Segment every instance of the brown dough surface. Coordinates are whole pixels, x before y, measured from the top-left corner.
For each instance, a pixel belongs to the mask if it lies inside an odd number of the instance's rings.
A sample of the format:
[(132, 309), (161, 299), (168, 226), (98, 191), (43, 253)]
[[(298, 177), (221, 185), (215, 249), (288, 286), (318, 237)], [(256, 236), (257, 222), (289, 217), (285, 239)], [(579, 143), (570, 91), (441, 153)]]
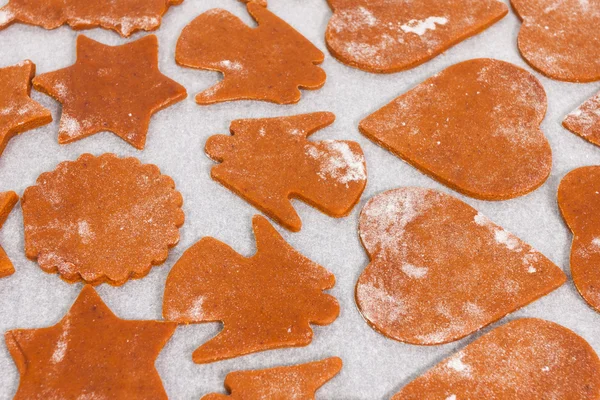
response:
[(600, 93), (585, 102), (563, 120), (563, 126), (573, 133), (596, 145), (600, 146)]
[(20, 22), (33, 25), (40, 26), (46, 29), (54, 29), (66, 24), (77, 30), (98, 27), (114, 30), (126, 38), (138, 30), (148, 31), (155, 30), (160, 26), (162, 17), (171, 5), (179, 4), (184, 0), (116, 0), (106, 1), (84, 0), (9, 0), (8, 4), (0, 9), (0, 30), (15, 22)]
[(598, 27), (600, 23), (600, 0), (511, 0), (514, 9), (523, 22), (518, 38), (518, 47), (525, 60), (535, 69), (551, 78), (571, 82), (587, 82), (600, 80), (600, 31)]
[(20, 374), (20, 382), (14, 400), (51, 399), (110, 399), (114, 400), (155, 399), (168, 399), (154, 364), (161, 350), (175, 331), (177, 325), (169, 322), (123, 320), (114, 315), (91, 286), (85, 286), (68, 313), (54, 326), (45, 328), (12, 330), (5, 333), (6, 344)]
[(185, 88), (162, 74), (158, 68), (158, 42), (155, 35), (148, 35), (136, 41), (118, 46), (109, 46), (80, 35), (77, 39), (77, 61), (72, 66), (38, 76), (33, 79), (34, 88), (54, 98), (63, 105), (59, 131), (59, 143), (64, 144), (72, 142), (99, 132), (110, 131), (138, 149), (144, 149), (149, 124), (152, 114), (184, 99), (187, 95)]
[(595, 400), (600, 398), (600, 361), (591, 346), (582, 338), (573, 332), (557, 324), (539, 319), (519, 319), (497, 328), (468, 345), (462, 350), (442, 362), (404, 387), (392, 400), (445, 400), (481, 399), (558, 400)]
[(431, 59), (458, 43), (484, 30), (505, 16), (509, 10), (506, 5), (496, 0), (402, 0), (398, 1), (380, 0), (327, 0), (334, 12), (326, 31), (326, 42), (331, 54), (344, 63), (370, 72), (387, 73), (410, 69)]
[(331, 216), (336, 217), (346, 216), (359, 200), (367, 181), (366, 166), (362, 149), (356, 142), (336, 140), (308, 141), (307, 137), (332, 123), (336, 117), (332, 113), (320, 112), (286, 117), (239, 120), (233, 121), (230, 128), (232, 135), (214, 135), (206, 142), (206, 154), (220, 164), (212, 168), (210, 176), (252, 204), (289, 230), (299, 231), (302, 225), (301, 220), (290, 202), (290, 198), (297, 198)]
[[(0, 228), (2, 227), (8, 216), (19, 199), (17, 194), (12, 191), (0, 193)], [(0, 247), (0, 278), (3, 278), (13, 274), (15, 271), (14, 267), (11, 261), (6, 253), (2, 247)]]
[(170, 271), (164, 292), (163, 314), (165, 319), (183, 324), (222, 321), (224, 326), (219, 334), (194, 351), (193, 360), (197, 363), (207, 363), (271, 349), (309, 345), (312, 340), (313, 333), (310, 324), (325, 325), (332, 323), (339, 315), (339, 305), (335, 298), (322, 292), (335, 286), (335, 277), (330, 272), (300, 254), (288, 244), (263, 216), (254, 216), (253, 224), (257, 250), (249, 259), (240, 255), (227, 245), (210, 237), (204, 238), (187, 250)]
[(301, 97), (300, 89), (317, 89), (325, 85), (326, 73), (317, 65), (323, 62), (325, 55), (303, 36), (284, 21), (259, 4), (250, 1), (247, 6), (249, 12), (259, 25), (255, 28), (250, 27), (237, 17), (226, 10), (218, 9), (209, 10), (199, 16), (183, 29), (176, 48), (176, 62), (182, 66), (223, 72), (223, 80), (214, 86), (198, 94), (196, 100), (198, 104), (207, 104), (235, 100), (260, 100), (283, 104), (297, 103)]
[(266, 399), (279, 400), (314, 400), (316, 391), (328, 381), (338, 374), (342, 367), (342, 360), (336, 356), (324, 360), (298, 365), (272, 368), (262, 370), (240, 371), (229, 373), (225, 380), (225, 386), (231, 395), (226, 395), (213, 393), (203, 396), (201, 400), (262, 400)]
[(356, 287), (356, 299), (359, 310), (370, 325), (385, 336), (404, 342), (420, 345), (436, 345), (458, 340), (553, 291), (566, 281), (565, 274), (543, 255), (460, 200), (445, 193), (429, 189), (406, 187), (385, 192), (369, 200), (361, 212), (359, 227), (360, 238), (371, 260), (359, 278)]
[(183, 225), (184, 215), (181, 209), (183, 200), (170, 177), (161, 174), (157, 166), (149, 164), (142, 164), (136, 158), (118, 158), (113, 154), (105, 154), (98, 157), (85, 153), (78, 160), (63, 162), (53, 171), (40, 175), (35, 186), (26, 189), (21, 202), (25, 232), (25, 249), (27, 257), (38, 261), (40, 268), (47, 272), (58, 272), (64, 280), (73, 283), (81, 280), (93, 284), (107, 282), (113, 285), (121, 285), (131, 278), (140, 278), (148, 274), (152, 265), (159, 265), (166, 260), (169, 249), (179, 242), (179, 228)]
[(45, 125), (52, 121), (52, 116), (49, 110), (48, 110), (30, 98), (31, 84), (31, 80), (35, 74), (35, 64), (28, 60), (20, 64), (8, 67), (0, 68), (0, 155), (2, 154), (10, 139), (19, 133)]
[(600, 166), (590, 166), (576, 169), (567, 174), (561, 181), (558, 191), (558, 205), (563, 217), (573, 234), (573, 240), (571, 250), (570, 265), (572, 277), (576, 288), (591, 307), (600, 312)]
[(428, 175), (451, 188), (471, 197), (488, 200), (504, 200), (527, 194), (542, 185), (550, 174), (552, 162), (551, 148), (540, 127), (546, 111), (546, 96), (543, 87), (533, 75), (523, 69), (505, 62), (491, 59), (474, 59), (456, 64), (430, 78), (361, 121), (359, 128), (364, 135)]

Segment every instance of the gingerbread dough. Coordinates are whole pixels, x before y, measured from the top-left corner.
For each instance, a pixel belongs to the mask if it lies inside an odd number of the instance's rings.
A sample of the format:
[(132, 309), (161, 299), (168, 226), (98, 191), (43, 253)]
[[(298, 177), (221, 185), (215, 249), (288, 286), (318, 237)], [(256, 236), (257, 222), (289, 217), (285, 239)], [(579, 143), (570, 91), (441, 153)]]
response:
[(136, 158), (118, 158), (113, 154), (105, 154), (98, 157), (85, 153), (77, 160), (60, 163), (54, 171), (40, 175), (35, 186), (28, 187), (23, 194), (22, 203), (25, 234), (25, 249), (27, 257), (37, 260), (41, 268), (47, 272), (58, 272), (63, 279), (72, 283), (82, 280), (88, 283), (96, 284), (107, 282), (113, 285), (121, 285), (131, 278), (140, 278), (148, 274), (152, 266), (161, 264), (166, 260), (169, 249), (177, 244), (179, 239), (178, 228), (183, 225), (182, 197), (174, 188), (174, 182), (169, 176), (161, 175), (157, 166), (149, 164), (142, 164)]
[(265, 7), (267, 7), (267, 0), (239, 0), (242, 1), (244, 3), (248, 3), (253, 2)]
[(301, 97), (300, 89), (317, 89), (325, 85), (326, 73), (317, 65), (323, 62), (324, 54), (296, 30), (262, 6), (254, 2), (249, 2), (246, 8), (259, 25), (255, 28), (249, 27), (237, 17), (225, 10), (219, 9), (210, 10), (202, 14), (185, 27), (178, 41), (176, 49), (176, 60), (178, 64), (189, 67), (222, 72), (224, 77), (219, 83), (196, 96), (197, 104), (209, 104), (226, 101), (247, 99), (268, 101), (280, 104), (297, 103)]
[(600, 166), (590, 166), (576, 169), (567, 174), (560, 183), (558, 191), (558, 204), (563, 217), (573, 234), (573, 241), (571, 249), (570, 265), (573, 281), (579, 292), (592, 308), (600, 312), (600, 183)]
[(575, 134), (596, 145), (600, 146), (600, 92), (597, 95), (589, 99), (564, 119), (563, 126)]
[(8, 331), (5, 335), (6, 344), (20, 374), (20, 382), (14, 400), (49, 399), (164, 399), (168, 399), (154, 364), (161, 350), (175, 331), (177, 325), (169, 322), (123, 320), (114, 315), (91, 286), (85, 286), (70, 310), (57, 325), (46, 328)]
[(155, 35), (146, 36), (136, 41), (118, 46), (108, 46), (81, 35), (77, 39), (77, 60), (75, 64), (66, 68), (37, 76), (33, 81), (35, 89), (45, 93), (62, 103), (63, 108), (59, 131), (59, 143), (66, 144), (103, 131), (111, 131), (138, 149), (144, 149), (149, 124), (152, 114), (182, 100), (187, 96), (185, 88), (162, 74), (158, 68), (158, 42)]
[(333, 287), (335, 283), (334, 275), (297, 252), (286, 242), (264, 217), (254, 216), (253, 223), (257, 252), (250, 258), (243, 257), (225, 244), (212, 238), (204, 238), (186, 251), (169, 273), (164, 294), (163, 313), (165, 319), (183, 324), (222, 321), (224, 325), (220, 333), (193, 352), (193, 361), (197, 363), (207, 363), (271, 349), (309, 345), (312, 340), (313, 333), (310, 324), (325, 325), (332, 323), (339, 315), (339, 305), (335, 298), (322, 292)]
[(421, 171), (455, 190), (472, 197), (488, 200), (500, 200), (514, 198), (530, 192), (542, 185), (550, 174), (552, 162), (551, 148), (540, 127), (546, 111), (546, 96), (543, 87), (533, 75), (523, 69), (505, 62), (491, 59), (474, 59), (456, 64), (435, 75), (366, 118), (360, 124), (360, 131), (370, 139), (398, 156)]
[(523, 22), (518, 38), (518, 47), (525, 60), (535, 69), (551, 78), (571, 82), (587, 82), (600, 80), (600, 32), (597, 27), (600, 23), (600, 0), (510, 0), (517, 14)]
[(344, 63), (370, 72), (383, 73), (395, 72), (415, 67), (433, 58), (458, 43), (484, 30), (504, 17), (508, 11), (507, 6), (498, 0), (424, 0), (402, 1), (374, 0), (327, 0), (334, 12), (326, 31), (326, 42), (331, 54)]
[(10, 139), (19, 133), (45, 125), (52, 121), (52, 116), (50, 111), (40, 105), (29, 97), (31, 89), (31, 80), (35, 74), (35, 64), (28, 60), (20, 64), (8, 67), (0, 68), (0, 155), (2, 154)]
[(54, 29), (66, 24), (77, 30), (98, 27), (114, 30), (126, 38), (136, 31), (142, 30), (146, 31), (155, 30), (160, 26), (162, 17), (171, 5), (179, 4), (184, 0), (122, 0), (100, 1), (78, 0), (9, 0), (8, 4), (0, 9), (0, 30), (16, 22), (40, 26), (46, 29)]
[(334, 217), (345, 217), (358, 201), (366, 185), (366, 166), (362, 150), (356, 142), (334, 140), (308, 141), (307, 137), (332, 123), (336, 117), (332, 113), (322, 112), (285, 117), (233, 121), (230, 128), (232, 135), (218, 135), (210, 137), (206, 145), (206, 154), (220, 164), (212, 168), (211, 176), (291, 231), (300, 231), (302, 224), (300, 218), (290, 202), (290, 198), (297, 198)]
[(407, 187), (388, 191), (373, 198), (366, 204), (360, 216), (359, 231), (361, 240), (369, 255), (371, 261), (359, 278), (356, 288), (356, 300), (360, 311), (370, 325), (385, 336), (404, 342), (420, 345), (436, 345), (458, 340), (553, 291), (566, 281), (565, 274), (549, 260), (533, 248), (491, 221), (469, 205), (447, 194), (430, 189)]
[(314, 400), (316, 391), (328, 381), (338, 374), (342, 367), (342, 360), (336, 356), (324, 360), (298, 365), (250, 371), (239, 371), (228, 374), (225, 380), (225, 386), (231, 394), (227, 395), (213, 393), (202, 397), (202, 400), (234, 400), (293, 399)]
[(573, 332), (557, 324), (539, 319), (520, 319), (508, 323), (494, 330), (475, 341), (410, 383), (394, 396), (391, 400), (403, 400), (444, 399), (448, 400), (471, 399), (512, 399), (527, 400), (550, 399), (587, 400), (600, 398), (600, 361), (591, 346), (582, 338)]
[[(0, 193), (0, 228), (2, 227), (7, 218), (14, 206), (18, 201), (18, 195), (12, 191)], [(2, 247), (0, 247), (0, 278), (3, 278), (13, 274), (15, 271), (14, 267), (11, 261), (6, 253)]]

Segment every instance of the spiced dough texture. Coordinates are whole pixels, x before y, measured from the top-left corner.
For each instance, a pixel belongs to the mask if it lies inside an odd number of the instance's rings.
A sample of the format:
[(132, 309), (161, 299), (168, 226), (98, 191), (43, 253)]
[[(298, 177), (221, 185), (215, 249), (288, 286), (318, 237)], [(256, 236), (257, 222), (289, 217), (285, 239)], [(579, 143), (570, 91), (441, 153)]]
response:
[(202, 397), (202, 400), (256, 400), (271, 399), (290, 400), (294, 399), (315, 400), (315, 392), (328, 381), (338, 374), (342, 367), (342, 360), (335, 356), (324, 360), (298, 365), (272, 368), (263, 370), (239, 371), (228, 374), (225, 380), (225, 386), (230, 394), (226, 395), (213, 393)]
[(537, 400), (542, 399), (586, 400), (595, 400), (600, 398), (600, 362), (597, 355), (589, 344), (582, 338), (573, 332), (555, 323), (538, 319), (527, 318), (513, 321), (493, 330), (467, 346), (462, 350), (440, 363), (404, 387), (392, 400), (420, 400), (499, 399)]
[(161, 264), (166, 260), (169, 249), (179, 242), (179, 228), (183, 225), (184, 215), (181, 209), (183, 201), (171, 178), (161, 174), (156, 165), (144, 164), (134, 158), (119, 158), (112, 154), (105, 154), (98, 157), (85, 153), (78, 160), (60, 163), (54, 171), (40, 175), (35, 185), (25, 189), (21, 203), (22, 207), (25, 233), (25, 250), (27, 257), (38, 262), (41, 269), (50, 273), (59, 273), (64, 280), (72, 283), (80, 281), (93, 284), (106, 282), (113, 285), (121, 285), (131, 278), (141, 278), (148, 274), (152, 266)]
[[(18, 195), (12, 191), (0, 193), (0, 229), (2, 227), (13, 208), (15, 206), (19, 199)], [(3, 278), (13, 274), (15, 271), (14, 267), (10, 259), (2, 247), (0, 245), (0, 278)]]
[(66, 24), (77, 30), (99, 27), (113, 30), (126, 37), (140, 30), (149, 31), (158, 29), (161, 23), (161, 18), (171, 5), (179, 4), (184, 0), (115, 0), (107, 1), (73, 0), (9, 0), (8, 4), (0, 9), (0, 31), (13, 23), (18, 22), (42, 27), (46, 29), (54, 29)]
[(318, 65), (324, 61), (324, 54), (296, 30), (261, 5), (251, 0), (247, 5), (247, 9), (258, 25), (254, 28), (247, 25), (236, 16), (223, 9), (212, 9), (200, 15), (184, 28), (176, 46), (176, 60), (179, 65), (188, 67), (222, 72), (223, 80), (196, 96), (196, 102), (202, 105), (235, 100), (260, 100), (283, 104), (297, 103), (301, 97), (300, 89), (317, 89), (325, 85), (326, 73)]
[(518, 36), (518, 48), (525, 60), (535, 69), (553, 79), (572, 82), (588, 82), (600, 80), (600, 31), (598, 27), (600, 23), (600, 0), (511, 0), (511, 4), (523, 23)]
[(19, 64), (12, 66), (0, 68), (0, 156), (6, 148), (9, 140), (18, 134), (47, 124), (52, 121), (52, 116), (49, 110), (48, 110), (30, 98), (31, 86), (31, 80), (35, 75), (36, 66), (31, 61), (27, 60)]
[(144, 148), (149, 125), (152, 114), (186, 98), (187, 94), (185, 88), (161, 73), (158, 68), (158, 41), (156, 35), (148, 35), (138, 40), (118, 46), (109, 46), (80, 35), (77, 39), (77, 62), (72, 66), (37, 76), (33, 81), (34, 88), (54, 98), (62, 104), (62, 114), (60, 123), (58, 140), (60, 144), (67, 144), (100, 132), (109, 130), (139, 150)]
[(118, 400), (147, 399), (166, 400), (167, 396), (154, 364), (160, 352), (175, 331), (177, 325), (169, 322), (123, 320), (114, 315), (91, 286), (85, 286), (72, 307), (59, 323), (51, 327), (35, 329), (18, 329), (5, 332), (6, 345), (20, 373), (20, 381), (14, 400), (51, 399), (109, 399)]
[(504, 200), (524, 195), (536, 189), (544, 183), (550, 174), (552, 163), (551, 148), (540, 126), (545, 115), (547, 104), (545, 91), (539, 81), (529, 72), (512, 64), (492, 59), (475, 59), (456, 64), (433, 76), (361, 121), (359, 128), (366, 137), (393, 153), (426, 174), (455, 190), (472, 197), (487, 200)]
[(387, 337), (403, 342), (420, 345), (437, 345), (458, 340), (553, 291), (566, 281), (565, 274), (543, 255), (462, 201), (445, 193), (430, 189), (407, 187), (384, 192), (368, 201), (360, 214), (359, 231), (361, 240), (370, 257), (370, 263), (359, 277), (356, 288), (356, 301), (361, 314), (372, 327)]
[(570, 265), (572, 278), (578, 291), (591, 307), (600, 313), (600, 194), (600, 166), (589, 166), (576, 169), (567, 174), (562, 180), (558, 189), (558, 205), (563, 217), (573, 234), (573, 240), (571, 248)]
[(332, 217), (344, 217), (350, 212), (361, 197), (367, 182), (366, 165), (362, 149), (357, 142), (336, 140), (308, 141), (308, 136), (333, 123), (335, 116), (329, 111), (285, 117), (238, 120), (232, 122), (230, 127), (231, 135), (215, 135), (208, 139), (205, 149), (208, 156), (220, 164), (213, 167), (211, 171), (212, 177), (259, 209), (289, 230), (300, 231), (302, 223), (291, 203), (291, 198), (297, 198)]
[(599, 93), (588, 100), (566, 117), (563, 121), (563, 125), (565, 128), (593, 144), (600, 146), (600, 93)]
[(326, 29), (326, 43), (331, 53), (342, 62), (369, 72), (388, 73), (409, 69), (428, 61), (458, 43), (481, 32), (504, 17), (508, 11), (507, 5), (497, 0), (402, 0), (398, 1), (380, 0), (327, 0), (334, 13)]
[(253, 228), (256, 239), (256, 253), (248, 258), (240, 255), (227, 245), (210, 237), (204, 238), (188, 249), (172, 268), (167, 279), (163, 303), (164, 319), (184, 324), (221, 321), (224, 327), (220, 333), (193, 352), (193, 361), (197, 363), (207, 363), (271, 349), (305, 346), (311, 342), (313, 334), (310, 324), (327, 325), (333, 322), (339, 314), (339, 304), (335, 298), (322, 292), (335, 286), (335, 277), (330, 272), (300, 254), (288, 244), (264, 217), (254, 216)]

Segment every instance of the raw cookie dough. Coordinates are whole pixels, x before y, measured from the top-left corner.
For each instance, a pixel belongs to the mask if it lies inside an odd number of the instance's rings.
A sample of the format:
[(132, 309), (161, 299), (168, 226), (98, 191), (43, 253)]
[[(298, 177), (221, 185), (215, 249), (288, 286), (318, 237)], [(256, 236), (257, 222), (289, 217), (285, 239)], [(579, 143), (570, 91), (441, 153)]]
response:
[(53, 171), (40, 175), (36, 185), (26, 189), (21, 202), (25, 232), (25, 249), (27, 257), (38, 261), (41, 269), (49, 273), (58, 272), (64, 280), (72, 283), (82, 280), (93, 285), (105, 282), (114, 285), (122, 285), (130, 278), (140, 278), (148, 274), (152, 266), (161, 264), (166, 260), (169, 249), (179, 242), (179, 229), (183, 224), (182, 198), (170, 177), (162, 175), (156, 165), (144, 164), (134, 158), (118, 158), (113, 154), (106, 154), (96, 157), (90, 154), (83, 154), (78, 160), (63, 162)]
[(537, 400), (544, 399), (581, 400), (596, 400), (600, 398), (600, 361), (591, 346), (582, 338), (573, 332), (557, 324), (539, 319), (519, 319), (497, 328), (468, 345), (462, 350), (442, 362), (404, 387), (392, 400), (429, 400), (500, 399)]
[(252, 2), (262, 5), (261, 6), (267, 7), (267, 0), (239, 0), (245, 3), (249, 3)]
[(0, 156), (6, 147), (9, 140), (19, 133), (45, 125), (52, 121), (52, 116), (49, 110), (46, 109), (30, 98), (31, 84), (31, 80), (35, 74), (35, 64), (28, 60), (26, 60), (20, 64), (8, 67), (0, 68)]
[(361, 121), (359, 128), (364, 135), (428, 175), (451, 188), (471, 197), (488, 200), (504, 200), (524, 195), (536, 189), (545, 182), (551, 171), (552, 157), (550, 145), (540, 128), (547, 106), (545, 91), (539, 81), (530, 73), (512, 64), (492, 59), (474, 59), (454, 65), (425, 81)]
[(572, 277), (576, 288), (591, 307), (600, 312), (600, 178), (600, 166), (590, 166), (576, 169), (567, 174), (562, 180), (558, 189), (558, 205), (563, 217), (573, 234), (573, 241), (571, 249), (570, 265)]
[(0, 9), (0, 30), (15, 22), (20, 22), (33, 25), (40, 26), (46, 29), (54, 29), (64, 24), (70, 25), (75, 30), (99, 27), (113, 30), (126, 37), (139, 30), (149, 31), (157, 29), (161, 23), (161, 18), (171, 5), (179, 4), (184, 0), (114, 0), (108, 1), (86, 0), (9, 0), (8, 4)]
[(596, 145), (600, 146), (600, 93), (585, 102), (563, 120), (563, 126), (570, 131), (590, 142)]
[(326, 73), (318, 65), (324, 61), (324, 54), (296, 30), (262, 6), (251, 1), (246, 8), (259, 25), (255, 28), (250, 27), (237, 17), (226, 10), (218, 9), (209, 10), (199, 16), (183, 29), (176, 46), (176, 60), (178, 64), (188, 67), (223, 72), (223, 80), (214, 86), (198, 94), (195, 101), (199, 104), (207, 104), (235, 100), (260, 100), (283, 104), (297, 103), (301, 97), (300, 89), (317, 89), (325, 85)]
[(523, 22), (518, 38), (518, 47), (525, 60), (535, 69), (551, 78), (571, 82), (587, 82), (600, 80), (600, 31), (598, 27), (600, 23), (600, 0), (510, 0), (517, 14)]
[(330, 272), (300, 254), (288, 244), (263, 216), (254, 216), (253, 223), (257, 252), (249, 258), (241, 256), (224, 243), (210, 237), (204, 238), (187, 250), (170, 271), (164, 292), (163, 314), (165, 319), (183, 324), (222, 321), (224, 326), (220, 333), (194, 351), (192, 360), (197, 363), (207, 363), (271, 349), (305, 346), (311, 343), (313, 334), (310, 324), (327, 325), (333, 322), (339, 314), (339, 304), (335, 298), (322, 292), (335, 286), (335, 277)]
[(58, 138), (60, 144), (70, 143), (99, 132), (110, 131), (138, 149), (144, 149), (150, 118), (154, 113), (186, 98), (187, 94), (185, 88), (162, 74), (158, 68), (158, 43), (156, 35), (148, 35), (136, 41), (118, 46), (109, 46), (80, 35), (77, 39), (77, 62), (69, 67), (35, 77), (33, 81), (35, 89), (43, 92), (59, 101), (63, 105)]
[(20, 382), (14, 400), (51, 399), (109, 399), (113, 400), (152, 399), (167, 399), (160, 377), (154, 366), (155, 360), (176, 329), (176, 324), (167, 322), (123, 320), (114, 315), (91, 286), (85, 286), (72, 307), (59, 323), (48, 328), (11, 330), (5, 333), (6, 344), (20, 374)]
[[(2, 227), (7, 218), (14, 206), (18, 201), (18, 195), (12, 191), (0, 193), (0, 228)], [(15, 271), (14, 267), (11, 261), (6, 253), (2, 247), (0, 247), (0, 278), (3, 278), (13, 274)]]
[(566, 281), (565, 274), (543, 255), (460, 200), (445, 193), (430, 189), (407, 187), (384, 192), (368, 201), (360, 216), (359, 235), (371, 261), (359, 278), (356, 287), (356, 301), (361, 314), (373, 328), (386, 336), (403, 342), (420, 345), (436, 345), (458, 340), (553, 291)]
[(387, 73), (410, 69), (431, 59), (458, 43), (481, 32), (505, 16), (509, 10), (505, 4), (496, 0), (424, 0), (400, 1), (378, 0), (327, 0), (334, 12), (326, 31), (326, 42), (331, 54), (344, 63), (370, 72)]
[(214, 135), (206, 142), (206, 154), (220, 164), (212, 167), (211, 176), (275, 220), (289, 230), (299, 231), (302, 225), (301, 220), (290, 202), (290, 198), (297, 198), (334, 217), (345, 217), (358, 201), (366, 185), (366, 165), (361, 147), (356, 142), (336, 140), (308, 141), (307, 137), (332, 123), (336, 117), (332, 113), (320, 112), (286, 117), (239, 120), (233, 121), (230, 128), (232, 135)]
[(229, 373), (225, 380), (225, 387), (232, 394), (226, 395), (213, 393), (202, 397), (202, 400), (262, 400), (266, 399), (289, 400), (297, 399), (308, 400), (314, 400), (316, 391), (328, 381), (338, 374), (342, 367), (342, 360), (337, 357), (331, 357), (323, 360), (304, 364), (266, 369), (262, 370), (240, 371)]

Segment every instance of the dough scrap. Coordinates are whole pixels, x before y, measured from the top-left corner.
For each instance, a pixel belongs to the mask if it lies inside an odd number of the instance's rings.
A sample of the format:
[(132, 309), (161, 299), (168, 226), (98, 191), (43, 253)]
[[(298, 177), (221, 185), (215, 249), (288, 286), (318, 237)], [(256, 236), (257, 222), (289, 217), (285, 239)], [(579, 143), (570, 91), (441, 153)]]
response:
[(233, 121), (230, 128), (232, 135), (214, 135), (206, 143), (206, 154), (220, 164), (213, 167), (210, 174), (213, 178), (249, 202), (289, 230), (300, 231), (302, 224), (300, 218), (290, 202), (290, 198), (297, 198), (333, 217), (345, 217), (360, 199), (367, 180), (366, 165), (361, 147), (357, 142), (336, 140), (308, 141), (307, 137), (332, 123), (336, 117), (331, 113), (321, 112), (284, 117), (240, 120)]
[(501, 19), (509, 12), (505, 3), (495, 0), (423, 0), (401, 1), (375, 0), (327, 0), (334, 12), (328, 24), (326, 32), (326, 43), (331, 53), (342, 62), (369, 72), (382, 73), (389, 73), (413, 68), (431, 59), (460, 42), (481, 32)]
[(523, 21), (518, 38), (518, 47), (521, 54), (528, 63), (536, 70), (553, 79), (572, 82), (588, 82), (600, 80), (600, 32), (597, 28), (600, 24), (600, 0), (511, 0), (511, 4), (519, 17)]
[(58, 272), (63, 279), (71, 283), (82, 281), (93, 284), (108, 283), (112, 285), (121, 285), (131, 278), (141, 278), (148, 274), (152, 266), (161, 264), (166, 260), (169, 249), (179, 242), (179, 228), (183, 225), (184, 215), (181, 209), (183, 201), (171, 178), (161, 174), (156, 165), (144, 164), (134, 158), (119, 158), (112, 154), (106, 154), (96, 157), (90, 154), (83, 154), (78, 160), (63, 162), (53, 171), (40, 175), (35, 186), (26, 189), (21, 202), (25, 232), (25, 249), (27, 257), (38, 262), (41, 269), (50, 273)]
[(107, 1), (73, 0), (9, 0), (8, 4), (0, 9), (0, 31), (15, 22), (19, 22), (42, 27), (46, 29), (54, 29), (66, 24), (77, 30), (99, 27), (116, 31), (122, 36), (127, 37), (140, 30), (149, 31), (158, 29), (161, 23), (161, 18), (167, 11), (170, 6), (179, 4), (184, 0), (115, 0)]
[(239, 371), (228, 374), (225, 380), (225, 386), (230, 393), (229, 395), (218, 394), (214, 393), (203, 396), (201, 400), (237, 400), (292, 399), (314, 400), (316, 391), (328, 381), (338, 374), (342, 367), (342, 360), (336, 356), (324, 360), (298, 365), (272, 368), (263, 370)]
[(20, 374), (20, 382), (14, 400), (49, 399), (111, 399), (116, 400), (147, 399), (167, 399), (160, 377), (154, 366), (157, 357), (176, 329), (176, 324), (167, 322), (123, 320), (114, 315), (91, 286), (85, 286), (71, 308), (59, 323), (48, 328), (11, 330), (5, 333), (6, 344)]
[(491, 221), (469, 205), (450, 195), (431, 189), (407, 187), (385, 192), (369, 200), (362, 211), (359, 224), (360, 238), (371, 260), (359, 278), (356, 287), (356, 300), (359, 310), (365, 319), (375, 330), (392, 339), (418, 345), (437, 345), (458, 340), (496, 321), (558, 288), (566, 281), (565, 274), (547, 258), (527, 244)]
[[(0, 228), (4, 225), (5, 221), (19, 199), (18, 195), (14, 191), (9, 191), (0, 193)], [(13, 274), (15, 271), (14, 267), (10, 259), (2, 247), (0, 247), (0, 279), (8, 276)]]
[(524, 195), (536, 189), (544, 183), (551, 172), (552, 155), (550, 146), (540, 127), (547, 108), (546, 94), (540, 82), (529, 72), (506, 62), (490, 59), (475, 59), (456, 64), (433, 76), (361, 121), (359, 128), (365, 136), (438, 181), (461, 193), (475, 198), (487, 200), (504, 200)]
[(207, 363), (272, 349), (310, 345), (313, 334), (310, 324), (327, 325), (333, 322), (339, 314), (339, 304), (335, 298), (322, 292), (335, 286), (335, 277), (330, 272), (300, 254), (288, 244), (264, 217), (254, 216), (253, 223), (257, 252), (251, 257), (247, 258), (240, 255), (227, 245), (210, 237), (204, 238), (187, 250), (170, 271), (164, 292), (163, 313), (165, 319), (183, 324), (222, 321), (224, 326), (220, 333), (194, 351), (192, 359), (196, 363)]
[(566, 117), (563, 121), (563, 125), (565, 128), (593, 144), (600, 146), (600, 93), (599, 93), (588, 100)]
[(52, 121), (52, 116), (49, 110), (48, 110), (30, 98), (31, 84), (31, 80), (35, 75), (36, 66), (31, 61), (27, 60), (19, 64), (12, 66), (0, 68), (0, 155), (2, 154), (11, 138), (18, 134), (47, 124)]
[(324, 61), (324, 54), (296, 30), (261, 5), (251, 1), (247, 5), (248, 11), (258, 24), (256, 28), (249, 27), (237, 17), (226, 10), (218, 9), (210, 10), (202, 14), (185, 27), (177, 43), (176, 52), (176, 60), (179, 65), (188, 67), (223, 72), (223, 80), (214, 86), (196, 95), (196, 102), (202, 105), (235, 100), (260, 100), (283, 104), (297, 103), (302, 98), (299, 88), (316, 90), (325, 84), (326, 73), (317, 65)]
[(571, 274), (576, 288), (589, 305), (600, 313), (600, 271), (598, 267), (600, 260), (600, 166), (589, 166), (575, 169), (567, 174), (562, 180), (558, 189), (558, 204), (562, 215), (568, 226), (573, 233), (570, 261)]
[(138, 40), (119, 46), (109, 46), (80, 35), (77, 39), (77, 61), (72, 66), (37, 76), (33, 81), (34, 88), (52, 97), (61, 103), (63, 107), (58, 138), (60, 144), (67, 144), (100, 132), (109, 130), (139, 150), (144, 148), (151, 116), (155, 113), (186, 98), (187, 94), (185, 88), (161, 73), (158, 68), (158, 41), (156, 35), (148, 35)]
[(527, 318), (513, 321), (493, 330), (467, 346), (462, 350), (440, 363), (404, 387), (392, 400), (431, 400), (444, 399), (448, 400), (471, 399), (511, 399), (528, 400), (551, 399), (587, 400), (600, 398), (600, 361), (591, 346), (582, 338), (573, 332), (555, 323), (538, 319)]

